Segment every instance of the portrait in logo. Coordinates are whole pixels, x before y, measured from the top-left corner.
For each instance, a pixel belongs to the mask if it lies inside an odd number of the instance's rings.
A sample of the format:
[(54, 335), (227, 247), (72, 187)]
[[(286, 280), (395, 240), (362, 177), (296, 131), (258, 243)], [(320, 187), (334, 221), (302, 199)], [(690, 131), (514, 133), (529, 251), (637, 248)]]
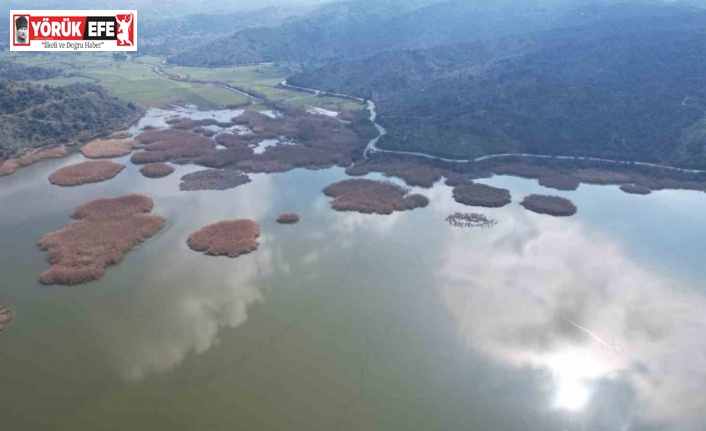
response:
[(133, 26), (133, 14), (126, 14), (124, 15), (116, 15), (116, 22), (118, 27), (117, 32), (117, 38), (119, 46), (133, 46), (134, 33)]
[(14, 28), (15, 30), (14, 44), (19, 45), (29, 45), (29, 16), (15, 16)]

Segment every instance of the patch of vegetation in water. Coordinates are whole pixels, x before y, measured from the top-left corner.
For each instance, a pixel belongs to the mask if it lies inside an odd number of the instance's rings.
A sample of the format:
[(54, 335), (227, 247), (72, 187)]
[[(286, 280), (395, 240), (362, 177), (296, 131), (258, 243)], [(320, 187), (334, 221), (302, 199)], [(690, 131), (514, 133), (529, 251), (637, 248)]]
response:
[(49, 181), (53, 184), (61, 186), (76, 186), (85, 184), (105, 181), (113, 178), (119, 174), (126, 166), (106, 160), (99, 160), (97, 161), (88, 161), (62, 168), (50, 174)]
[(442, 178), (442, 170), (428, 164), (389, 158), (376, 158), (356, 164), (346, 169), (346, 173), (351, 176), (361, 176), (366, 175), (371, 172), (380, 172), (387, 176), (392, 176), (400, 178), (408, 185), (429, 188)]
[(276, 221), (281, 224), (295, 224), (299, 222), (300, 218), (299, 214), (295, 213), (289, 213), (285, 214), (282, 214), (278, 217)]
[(624, 184), (619, 187), (622, 191), (629, 194), (646, 195), (650, 194), (653, 191), (649, 188), (644, 186), (633, 184)]
[(256, 250), (259, 246), (257, 239), (260, 235), (260, 227), (254, 220), (246, 219), (238, 219), (240, 220), (222, 221), (208, 225), (190, 235), (187, 241), (188, 246), (195, 251), (203, 252), (208, 255), (217, 256), (226, 256), (233, 258)]
[(165, 177), (169, 175), (174, 172), (174, 168), (170, 165), (166, 163), (152, 163), (143, 166), (140, 170), (141, 174), (146, 177), (151, 178), (160, 178)]
[(77, 220), (65, 228), (42, 236), (39, 242), (40, 248), (49, 252), (48, 259), (52, 266), (41, 275), (41, 283), (72, 285), (87, 282), (101, 277), (106, 270), (107, 266), (118, 263), (133, 247), (151, 237), (163, 228), (165, 221), (163, 217), (151, 214), (154, 204), (150, 197), (138, 194), (131, 194), (112, 198), (99, 198), (77, 207), (72, 217)]
[(234, 188), (251, 182), (251, 179), (246, 175), (240, 172), (233, 170), (212, 169), (195, 172), (185, 175), (181, 178), (182, 182), (179, 186), (181, 191), (217, 190), (224, 190)]
[(141, 164), (172, 161), (173, 162), (186, 162), (207, 154), (209, 151), (214, 149), (216, 144), (214, 140), (189, 131), (170, 129), (162, 129), (160, 130), (150, 130), (144, 131), (137, 135), (135, 139), (145, 144), (144, 151), (133, 154), (131, 158), (132, 163)]
[(520, 205), (527, 209), (536, 213), (557, 216), (571, 216), (577, 212), (577, 207), (568, 199), (556, 196), (542, 195), (533, 194), (524, 198)]
[(96, 139), (88, 143), (81, 148), (81, 151), (84, 156), (88, 158), (111, 158), (123, 156), (128, 154), (139, 145), (136, 141), (129, 139)]
[(453, 196), (456, 202), (466, 205), (473, 206), (479, 206), (492, 208), (503, 207), (511, 202), (511, 196), (509, 190), (494, 187), (483, 184), (478, 184), (473, 183), (469, 184), (462, 184), (453, 188)]
[(331, 207), (337, 211), (355, 211), (363, 213), (371, 213), (388, 215), (396, 211), (403, 211), (426, 207), (429, 203), (429, 198), (419, 194), (411, 194), (409, 189), (390, 182), (361, 179), (353, 179), (338, 182), (327, 186), (323, 191), (325, 195), (332, 198)]
[(68, 153), (68, 149), (63, 145), (55, 147), (41, 149), (27, 155), (21, 157), (9, 159), (4, 162), (0, 161), (0, 177), (14, 173), (17, 168), (27, 166), (35, 163), (44, 159), (65, 157)]
[(4, 330), (7, 325), (11, 320), (12, 318), (10, 310), (8, 308), (0, 306), (0, 331)]

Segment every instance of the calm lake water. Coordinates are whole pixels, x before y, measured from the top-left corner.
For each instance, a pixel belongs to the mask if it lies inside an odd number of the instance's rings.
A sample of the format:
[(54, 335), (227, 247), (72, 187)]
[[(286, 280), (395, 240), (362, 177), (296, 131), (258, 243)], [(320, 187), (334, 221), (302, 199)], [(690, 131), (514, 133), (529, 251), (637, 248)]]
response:
[[(115, 159), (128, 167), (112, 181), (70, 188), (53, 187), (46, 178), (53, 170), (84, 160), (77, 153), (65, 159), (45, 161), (0, 179), (0, 304), (12, 308), (13, 320), (0, 337), (0, 417), (4, 426), (16, 430), (501, 430), (702, 430), (706, 428), (706, 246), (706, 196), (700, 192), (664, 191), (647, 196), (626, 195), (615, 186), (581, 185), (576, 192), (555, 192), (526, 179), (499, 176), (482, 182), (510, 189), (514, 203), (502, 209), (469, 208), (454, 202), (448, 186), (419, 191), (432, 199), (428, 208), (385, 216), (334, 212), (321, 189), (347, 176), (339, 169), (252, 176), (253, 182), (229, 191), (179, 192), (179, 177), (203, 168), (177, 165), (175, 174), (159, 180), (143, 178), (128, 157)], [(166, 216), (167, 224), (159, 234), (132, 251), (100, 280), (79, 286), (42, 286), (37, 279), (48, 266), (45, 253), (35, 246), (41, 235), (67, 226), (74, 207), (95, 198), (142, 192), (155, 199), (154, 213)], [(235, 259), (209, 257), (187, 249), (187, 235), (211, 222), (251, 217), (262, 225), (261, 247), (255, 252)], [(536, 191), (570, 197), (580, 209), (575, 217), (555, 218), (530, 213), (517, 204), (524, 196)], [(443, 220), (455, 211), (480, 212), (499, 221), (492, 229), (458, 229)], [(274, 222), (283, 212), (300, 212), (303, 221), (291, 227)]]

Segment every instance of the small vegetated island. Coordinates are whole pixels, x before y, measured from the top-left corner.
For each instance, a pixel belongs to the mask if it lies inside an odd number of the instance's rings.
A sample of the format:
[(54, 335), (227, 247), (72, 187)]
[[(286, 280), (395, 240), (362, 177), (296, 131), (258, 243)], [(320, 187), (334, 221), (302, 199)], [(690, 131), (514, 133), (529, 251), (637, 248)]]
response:
[(520, 205), (529, 210), (541, 214), (545, 214), (555, 216), (571, 216), (577, 212), (577, 207), (568, 199), (556, 196), (542, 195), (533, 194), (524, 198)]
[(396, 211), (403, 211), (426, 207), (429, 203), (429, 198), (419, 194), (410, 194), (410, 189), (390, 182), (364, 179), (354, 179), (337, 182), (328, 186), (323, 190), (325, 195), (332, 198), (331, 207), (337, 211), (355, 211), (368, 214), (373, 213), (377, 214), (388, 215)]
[(471, 206), (478, 206), (494, 208), (503, 207), (511, 202), (511, 197), (510, 192), (506, 189), (497, 188), (482, 184), (470, 183), (472, 184), (461, 184), (453, 188), (453, 198), (459, 203)]
[(646, 195), (650, 194), (652, 191), (651, 189), (645, 186), (634, 184), (624, 184), (619, 187), (622, 191), (629, 194)]
[(278, 217), (276, 221), (281, 224), (295, 224), (299, 222), (300, 218), (299, 214), (295, 213), (286, 213), (288, 214), (283, 214)]
[(57, 284), (72, 285), (97, 279), (102, 276), (108, 266), (119, 262), (133, 247), (151, 237), (163, 228), (165, 220), (162, 216), (150, 214), (153, 208), (153, 201), (150, 197), (139, 194), (130, 194), (112, 198), (99, 198), (77, 207), (73, 215), (77, 221), (65, 228), (42, 236), (39, 242), (40, 247), (49, 252), (48, 259), (52, 266), (42, 274), (41, 281), (45, 284)]
[(123, 156), (129, 154), (133, 149), (139, 145), (136, 141), (129, 139), (97, 139), (88, 143), (81, 148), (81, 151), (85, 157), (94, 159), (101, 158), (110, 158)]
[(182, 182), (179, 186), (181, 191), (219, 190), (225, 190), (237, 187), (251, 182), (251, 179), (246, 175), (234, 170), (211, 169), (196, 172), (185, 175), (181, 178)]
[(75, 186), (90, 183), (101, 182), (113, 178), (119, 174), (125, 167), (124, 165), (105, 160), (98, 161), (88, 161), (62, 168), (49, 175), (49, 181), (53, 184), (61, 186)]
[(144, 165), (140, 170), (143, 176), (150, 178), (160, 178), (165, 177), (169, 175), (174, 172), (174, 168), (170, 165), (166, 163), (152, 163)]
[(4, 330), (4, 329), (10, 321), (11, 320), (11, 316), (10, 311), (8, 308), (0, 306), (0, 331)]
[(203, 252), (208, 255), (217, 256), (226, 256), (233, 258), (256, 250), (259, 246), (257, 239), (260, 234), (260, 227), (256, 221), (248, 219), (237, 219), (239, 220), (222, 221), (208, 225), (190, 235), (187, 241), (188, 246), (194, 251)]

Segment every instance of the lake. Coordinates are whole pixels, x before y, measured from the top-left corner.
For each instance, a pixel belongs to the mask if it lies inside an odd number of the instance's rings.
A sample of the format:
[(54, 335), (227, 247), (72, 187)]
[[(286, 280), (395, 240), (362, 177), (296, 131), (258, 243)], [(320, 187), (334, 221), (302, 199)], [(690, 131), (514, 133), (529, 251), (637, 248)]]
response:
[[(647, 196), (626, 195), (615, 186), (581, 185), (576, 192), (558, 192), (539, 186), (535, 180), (501, 176), (479, 181), (511, 190), (513, 203), (501, 209), (469, 208), (455, 202), (448, 186), (414, 190), (431, 198), (429, 207), (385, 216), (333, 212), (321, 189), (348, 176), (340, 169), (251, 175), (252, 183), (227, 191), (179, 192), (179, 177), (204, 168), (178, 165), (174, 174), (160, 180), (144, 178), (128, 156), (115, 159), (128, 167), (112, 181), (69, 188), (51, 185), (46, 178), (53, 170), (85, 160), (79, 153), (66, 158), (44, 161), (0, 179), (0, 304), (12, 309), (13, 320), (0, 335), (0, 410), (3, 422), (18, 430), (396, 430), (697, 430), (706, 428), (706, 264), (706, 195), (691, 191), (659, 191)], [(43, 286), (37, 280), (49, 264), (36, 242), (42, 235), (68, 225), (74, 207), (98, 197), (142, 192), (155, 200), (154, 214), (166, 216), (166, 228), (131, 252), (97, 281), (77, 286)], [(260, 249), (240, 258), (210, 257), (190, 250), (185, 243), (189, 234), (214, 221), (252, 217), (261, 225)], [(546, 193), (569, 197), (579, 208), (574, 217), (556, 218), (527, 212), (518, 203), (530, 193)], [(455, 212), (479, 212), (498, 221), (491, 229), (463, 229), (450, 226), (444, 219)], [(295, 225), (276, 224), (277, 216), (298, 211), (302, 221)]]

